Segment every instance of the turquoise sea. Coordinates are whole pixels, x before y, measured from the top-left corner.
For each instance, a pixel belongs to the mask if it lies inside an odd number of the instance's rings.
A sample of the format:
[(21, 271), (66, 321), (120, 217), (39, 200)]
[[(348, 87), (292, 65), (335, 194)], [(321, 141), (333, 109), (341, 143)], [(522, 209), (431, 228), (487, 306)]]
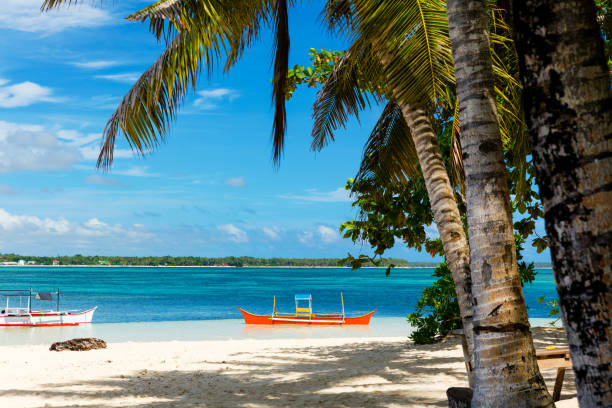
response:
[[(67, 309), (79, 309), (98, 306), (94, 320), (98, 323), (232, 319), (241, 317), (237, 306), (257, 314), (271, 313), (274, 295), (277, 301), (277, 310), (291, 312), (294, 308), (293, 294), (310, 292), (313, 296), (313, 310), (320, 312), (340, 311), (340, 292), (344, 297), (346, 312), (366, 312), (377, 308), (377, 317), (404, 317), (412, 310), (422, 289), (432, 284), (432, 269), (393, 269), (390, 276), (385, 276), (384, 269), (363, 269), (355, 271), (344, 268), (185, 268), (97, 267), (93, 268), (65, 267), (0, 267), (0, 289), (32, 289), (40, 292), (62, 290), (61, 307)], [(537, 303), (537, 297), (544, 295), (551, 297), (556, 295), (551, 269), (539, 269), (535, 282), (525, 287), (525, 295), (531, 317), (546, 317), (548, 313), (546, 306)]]
[[(341, 310), (340, 293), (343, 293), (346, 312), (365, 312), (378, 309), (367, 332), (346, 328), (329, 335), (388, 336), (406, 334), (405, 316), (412, 311), (422, 289), (433, 283), (432, 269), (394, 269), (388, 277), (383, 269), (362, 269), (355, 271), (345, 268), (246, 268), (112, 267), (4, 267), (0, 269), (0, 289), (32, 289), (39, 292), (62, 290), (61, 309), (82, 309), (98, 306), (91, 328), (48, 328), (22, 331), (19, 338), (6, 338), (6, 331), (0, 335), (0, 343), (20, 343), (23, 336), (40, 340), (40, 333), (59, 333), (64, 337), (101, 333), (120, 340), (139, 339), (181, 339), (257, 337), (268, 336), (271, 332), (245, 329), (237, 306), (258, 314), (268, 314), (272, 312), (273, 297), (276, 296), (277, 310), (291, 312), (295, 309), (293, 297), (295, 293), (312, 293), (314, 312), (336, 312)], [(536, 301), (539, 296), (556, 297), (551, 269), (538, 269), (536, 280), (524, 290), (530, 318), (547, 318), (548, 308)], [(287, 329), (275, 333), (274, 337), (286, 335), (307, 337), (327, 332), (334, 328), (314, 329)], [(34, 305), (46, 309), (56, 307), (54, 302), (42, 302)], [(137, 322), (142, 324), (122, 325)]]

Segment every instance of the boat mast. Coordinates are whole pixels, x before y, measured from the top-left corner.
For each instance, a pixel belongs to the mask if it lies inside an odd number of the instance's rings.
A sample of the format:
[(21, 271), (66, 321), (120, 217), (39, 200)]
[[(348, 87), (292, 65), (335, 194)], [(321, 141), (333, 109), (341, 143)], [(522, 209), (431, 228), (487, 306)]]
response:
[(272, 316), (274, 317), (276, 313), (275, 311), (275, 307), (276, 303), (275, 297), (274, 295), (273, 304), (273, 312)]
[(60, 308), (60, 290), (58, 287), (57, 294), (57, 312), (59, 312)]
[(31, 312), (31, 304), (32, 290), (33, 289), (29, 288), (28, 305), (28, 310), (30, 314)]
[(344, 322), (345, 317), (344, 304), (343, 299), (343, 295), (341, 291), (341, 297), (342, 313), (342, 318)]

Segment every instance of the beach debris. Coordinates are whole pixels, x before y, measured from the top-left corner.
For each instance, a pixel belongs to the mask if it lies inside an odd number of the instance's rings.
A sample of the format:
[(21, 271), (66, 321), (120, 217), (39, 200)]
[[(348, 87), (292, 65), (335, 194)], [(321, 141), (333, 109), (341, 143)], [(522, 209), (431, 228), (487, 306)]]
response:
[(106, 348), (107, 346), (106, 342), (103, 340), (95, 338), (76, 338), (69, 340), (60, 342), (56, 342), (51, 345), (49, 349), (51, 351), (62, 351), (66, 350), (75, 351), (85, 351), (95, 349), (99, 349)]

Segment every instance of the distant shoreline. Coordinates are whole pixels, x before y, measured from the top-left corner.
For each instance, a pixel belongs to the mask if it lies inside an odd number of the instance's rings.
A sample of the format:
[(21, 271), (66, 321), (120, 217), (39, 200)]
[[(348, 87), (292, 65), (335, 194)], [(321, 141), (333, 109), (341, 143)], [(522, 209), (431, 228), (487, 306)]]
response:
[[(110, 268), (114, 267), (137, 268), (235, 268), (239, 269), (248, 268), (282, 268), (286, 269), (290, 268), (295, 269), (352, 269), (348, 266), (287, 266), (252, 266), (210, 265), (203, 266), (191, 265), (84, 265), (0, 265), (3, 268), (25, 268), (40, 267), (63, 268), (79, 267), (82, 268)], [(391, 269), (435, 269), (436, 266), (396, 266)], [(365, 266), (358, 269), (386, 269), (386, 266)]]
[[(211, 265), (202, 266), (192, 265), (86, 265), (82, 265), (0, 265), (0, 268), (33, 268), (40, 267), (63, 268), (73, 268), (77, 267), (82, 268), (115, 268), (119, 267), (126, 268), (234, 268), (238, 269), (255, 268), (304, 269), (352, 269), (348, 266), (288, 266), (290, 265), (282, 266), (242, 266), (220, 265), (211, 266)], [(391, 269), (435, 269), (437, 266), (396, 266)], [(358, 269), (386, 269), (386, 266), (365, 266)], [(536, 266), (535, 269), (552, 269), (552, 266)]]

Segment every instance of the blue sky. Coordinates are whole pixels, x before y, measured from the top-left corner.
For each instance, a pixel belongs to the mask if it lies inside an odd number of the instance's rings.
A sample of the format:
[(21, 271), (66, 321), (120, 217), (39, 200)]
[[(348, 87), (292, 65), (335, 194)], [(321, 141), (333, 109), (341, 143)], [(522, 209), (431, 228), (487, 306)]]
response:
[[(368, 249), (339, 238), (338, 224), (356, 215), (342, 186), (357, 170), (363, 145), (380, 112), (380, 106), (364, 112), (360, 122), (352, 121), (347, 129), (338, 132), (336, 142), (317, 154), (310, 151), (311, 107), (316, 91), (301, 87), (287, 106), (288, 130), (285, 152), (280, 168), (274, 171), (271, 159), (271, 72), (272, 44), (270, 31), (265, 31), (257, 45), (226, 75), (218, 66), (209, 77), (203, 75), (196, 92), (189, 95), (171, 129), (167, 142), (146, 158), (135, 157), (122, 140), (117, 146), (114, 165), (108, 174), (96, 170), (95, 165), (102, 129), (125, 92), (163, 49), (143, 24), (127, 22), (123, 17), (151, 3), (147, 1), (89, 3), (45, 14), (39, 13), (40, 0), (2, 0), (0, 8), (0, 252), (55, 255), (60, 254), (173, 255), (215, 256), (237, 255), (303, 257), (340, 257)], [(312, 1), (290, 11), (291, 45), (290, 64), (308, 64), (308, 48), (345, 49), (344, 41), (329, 35), (318, 20), (321, 1)], [(430, 261), (429, 255), (397, 246), (388, 255), (415, 261)], [(549, 254), (538, 255), (529, 247), (526, 258), (549, 262)], [(427, 232), (437, 235), (434, 226)]]

